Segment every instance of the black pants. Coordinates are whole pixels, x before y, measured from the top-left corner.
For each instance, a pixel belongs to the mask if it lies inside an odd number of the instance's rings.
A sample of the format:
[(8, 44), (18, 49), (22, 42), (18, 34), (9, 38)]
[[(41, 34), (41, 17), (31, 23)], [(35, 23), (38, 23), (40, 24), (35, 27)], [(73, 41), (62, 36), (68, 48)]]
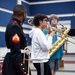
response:
[(33, 64), (37, 71), (37, 75), (52, 75), (51, 72), (49, 65), (49, 62), (44, 62), (46, 63), (33, 63)]

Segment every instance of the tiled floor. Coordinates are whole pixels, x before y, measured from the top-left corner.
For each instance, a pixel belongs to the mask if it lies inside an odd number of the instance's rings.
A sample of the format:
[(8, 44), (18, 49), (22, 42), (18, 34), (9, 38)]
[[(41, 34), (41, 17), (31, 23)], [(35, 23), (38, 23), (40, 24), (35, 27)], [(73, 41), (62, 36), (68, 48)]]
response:
[[(57, 71), (56, 75), (75, 75), (75, 64), (65, 64), (65, 66), (63, 70), (61, 70)], [(32, 75), (37, 75), (36, 72), (36, 71), (33, 67), (31, 70)]]
[[(64, 55), (64, 62), (65, 60), (64, 65), (64, 69), (62, 70), (58, 70), (56, 74), (57, 75), (75, 75), (75, 55)], [(31, 71), (32, 75), (38, 75), (36, 73), (36, 69), (34, 67), (32, 63), (31, 64)]]

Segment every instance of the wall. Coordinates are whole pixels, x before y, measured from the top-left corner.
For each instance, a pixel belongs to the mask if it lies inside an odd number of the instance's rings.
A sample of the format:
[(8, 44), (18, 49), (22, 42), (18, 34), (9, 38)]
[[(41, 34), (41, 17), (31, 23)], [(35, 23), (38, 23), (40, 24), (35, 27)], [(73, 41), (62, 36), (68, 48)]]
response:
[[(1, 28), (0, 31), (0, 47), (6, 46), (5, 43), (5, 37), (4, 39), (5, 33), (5, 29), (7, 25), (11, 19), (13, 12), (12, 11), (14, 6), (18, 4), (22, 4), (27, 10), (27, 16), (26, 20), (23, 25), (23, 26), (26, 31), (25, 30), (26, 34), (26, 35), (28, 39), (29, 45), (31, 44), (30, 40), (31, 40), (29, 37), (28, 33), (32, 27), (29, 25), (28, 26), (28, 22), (27, 22), (29, 18), (33, 18), (34, 16), (35, 15), (39, 13), (46, 14), (48, 17), (52, 14), (57, 14), (58, 17), (59, 15), (60, 21), (65, 21), (69, 20), (71, 23), (71, 28), (75, 28), (75, 6), (74, 8), (75, 4), (75, 0), (68, 0), (62, 1), (64, 0), (60, 1), (61, 0), (57, 1), (43, 0), (26, 0), (28, 1), (24, 0), (20, 1), (22, 0), (0, 0), (0, 18), (1, 16), (0, 21), (0, 27), (3, 27), (3, 31)], [(2, 42), (4, 43), (1, 43)]]
[[(18, 4), (20, 4), (20, 0), (0, 0), (0, 47), (5, 47), (6, 46), (5, 39), (5, 33), (6, 27), (10, 20), (12, 19), (13, 13), (12, 11), (14, 6)], [(27, 18), (23, 25), (26, 35), (28, 41), (28, 45), (30, 45), (31, 41), (30, 43), (30, 40), (28, 33), (28, 29), (29, 31), (31, 29), (29, 25), (27, 25), (27, 22), (28, 18)], [(24, 2), (21, 1), (21, 4), (25, 7), (26, 7), (28, 15), (30, 15), (30, 8), (28, 4)]]

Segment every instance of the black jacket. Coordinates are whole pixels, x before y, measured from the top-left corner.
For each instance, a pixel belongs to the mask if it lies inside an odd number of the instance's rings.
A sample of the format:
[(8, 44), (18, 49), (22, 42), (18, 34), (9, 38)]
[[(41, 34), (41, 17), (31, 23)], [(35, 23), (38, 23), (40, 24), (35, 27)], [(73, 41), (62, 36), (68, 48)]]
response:
[[(22, 23), (18, 20), (14, 18), (13, 18), (7, 26), (5, 36), (6, 44), (8, 49), (10, 49), (10, 53), (7, 53), (4, 60), (2, 72), (3, 75), (26, 75), (27, 71), (27, 64), (25, 64), (27, 63), (23, 64), (23, 54), (21, 53), (21, 49), (25, 49), (23, 48), (27, 47), (27, 40), (23, 31), (22, 24), (21, 26)], [(7, 71), (9, 72), (6, 72)]]

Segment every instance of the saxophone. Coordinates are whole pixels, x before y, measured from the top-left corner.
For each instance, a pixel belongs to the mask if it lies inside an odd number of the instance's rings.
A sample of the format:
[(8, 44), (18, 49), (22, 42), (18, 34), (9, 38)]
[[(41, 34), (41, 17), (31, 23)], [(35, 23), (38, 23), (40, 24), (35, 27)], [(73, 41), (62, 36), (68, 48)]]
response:
[(62, 34), (61, 35), (58, 40), (54, 43), (49, 51), (50, 58), (60, 47), (64, 44), (64, 41), (65, 43), (68, 39), (68, 36), (67, 35), (70, 30), (71, 29), (64, 29), (64, 31), (65, 32), (61, 33), (60, 30), (54, 27), (52, 27), (50, 28), (58, 32)]

